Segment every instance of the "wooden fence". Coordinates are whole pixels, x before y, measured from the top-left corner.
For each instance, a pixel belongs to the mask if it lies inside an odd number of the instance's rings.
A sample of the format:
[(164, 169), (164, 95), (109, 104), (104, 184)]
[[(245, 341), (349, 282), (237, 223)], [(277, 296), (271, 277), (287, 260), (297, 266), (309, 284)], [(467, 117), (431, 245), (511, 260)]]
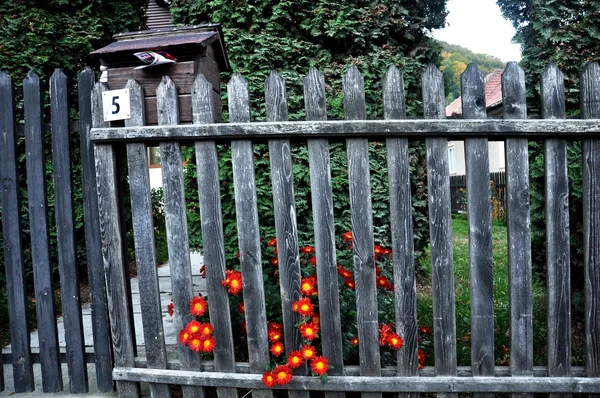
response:
[[(495, 220), (506, 220), (506, 172), (490, 172), (490, 182), (492, 213), (492, 218)], [(466, 175), (452, 175), (450, 179), (451, 205), (452, 213), (467, 213), (466, 192), (467, 184), (466, 179)]]
[[(565, 120), (563, 76), (555, 66), (548, 67), (542, 77), (543, 120), (527, 120), (524, 72), (511, 62), (502, 76), (504, 120), (486, 120), (483, 74), (472, 64), (462, 76), (463, 120), (445, 120), (443, 75), (433, 66), (423, 74), (424, 120), (405, 119), (403, 75), (392, 66), (383, 80), (384, 120), (366, 121), (363, 79), (355, 66), (343, 77), (345, 121), (327, 121), (324, 77), (315, 69), (305, 79), (306, 122), (288, 122), (285, 81), (276, 73), (271, 74), (265, 84), (267, 122), (250, 122), (250, 103), (247, 82), (236, 73), (228, 84), (230, 123), (213, 124), (212, 87), (200, 76), (192, 88), (194, 125), (178, 125), (175, 84), (166, 76), (157, 89), (159, 126), (144, 126), (142, 92), (135, 81), (129, 81), (132, 116), (122, 128), (110, 128), (100, 120), (102, 84), (94, 89), (95, 124), (90, 134), (95, 150), (101, 237), (115, 360), (114, 376), (121, 396), (137, 397), (140, 382), (149, 383), (156, 396), (169, 396), (168, 384), (182, 384), (184, 397), (202, 396), (205, 387), (216, 387), (219, 397), (235, 397), (237, 388), (252, 389), (254, 397), (272, 397), (260, 381), (269, 357), (252, 143), (267, 140), (269, 144), (286, 352), (300, 348), (299, 315), (291, 311), (290, 304), (300, 297), (300, 274), (290, 139), (308, 141), (323, 352), (334, 367), (327, 382), (308, 376), (297, 376), (286, 386), (291, 397), (308, 397), (308, 390), (326, 391), (326, 397), (341, 397), (344, 391), (362, 392), (364, 397), (381, 397), (381, 392), (408, 393), (428, 392), (449, 393), (600, 393), (600, 146), (600, 68), (597, 63), (588, 63), (581, 75), (582, 120)], [(205, 258), (211, 320), (217, 337), (213, 363), (202, 363), (199, 356), (181, 345), (178, 362), (167, 362), (154, 255), (146, 144), (160, 142), (166, 217), (176, 323), (181, 329), (190, 320), (189, 303), (193, 295), (182, 177), (181, 146), (192, 142), (196, 152), (200, 206)], [(380, 367), (373, 230), (368, 153), (368, 138), (384, 139), (387, 144), (397, 331), (405, 341), (394, 370)], [(351, 206), (360, 364), (358, 369), (343, 364), (332, 196), (328, 139), (346, 139)], [(408, 139), (426, 140), (430, 226), (435, 368), (419, 371), (417, 364), (417, 319), (408, 152)], [(447, 151), (448, 137), (465, 140), (467, 174), (466, 178), (471, 270), (471, 369), (457, 368), (451, 207)], [(533, 367), (532, 290), (528, 166), (528, 138), (546, 139), (545, 154), (548, 239), (548, 362), (546, 368)], [(494, 366), (494, 330), (490, 176), (488, 166), (488, 138), (506, 141), (506, 176), (510, 293), (510, 368)], [(583, 139), (583, 189), (585, 232), (585, 319), (586, 367), (572, 367), (569, 262), (569, 238), (566, 139)], [(216, 142), (231, 145), (241, 268), (248, 338), (248, 364), (235, 363), (228, 298), (223, 284), (225, 267)], [(125, 301), (127, 290), (122, 244), (115, 157), (117, 145), (126, 143), (140, 289), (145, 292), (143, 325), (147, 349), (147, 367), (140, 367), (134, 351), (132, 326)]]
[[(78, 125), (81, 137), (81, 162), (83, 170), (83, 188), (87, 263), (93, 330), (93, 352), (87, 352), (85, 347), (80, 294), (79, 266), (76, 257), (73, 205), (73, 183), (71, 173), (71, 151), (69, 145), (69, 106), (67, 102), (67, 77), (58, 69), (50, 79), (50, 92), (51, 125), (43, 124), (42, 93), (38, 76), (30, 72), (23, 82), (25, 125), (16, 127), (15, 120), (13, 80), (6, 74), (0, 72), (0, 128), (2, 135), (0, 142), (0, 168), (2, 215), (2, 231), (11, 338), (10, 354), (2, 354), (2, 363), (12, 363), (15, 393), (33, 391), (35, 386), (33, 363), (40, 363), (43, 392), (56, 392), (64, 389), (61, 363), (68, 365), (69, 386), (70, 393), (85, 393), (89, 391), (87, 365), (94, 362), (99, 392), (108, 392), (114, 389), (111, 373), (113, 365), (104, 273), (100, 248), (95, 172), (93, 165), (93, 148), (88, 136), (91, 126), (91, 92), (94, 85), (94, 74), (89, 68), (79, 75), (79, 105), (80, 117)], [(60, 290), (66, 349), (60, 349), (55, 308), (55, 286), (50, 255), (49, 230), (44, 144), (46, 133), (51, 133), (53, 177)], [(32, 295), (35, 300), (40, 351), (32, 350), (30, 342), (30, 330), (27, 306)], [(30, 230), (25, 230), (21, 224), (20, 181), (26, 173)], [(19, 159), (21, 155), (17, 150), (18, 135), (25, 135), (26, 170), (19, 170)], [(26, 268), (23, 254), (25, 249), (23, 236), (30, 236), (33, 269)], [(34, 291), (27, 291), (26, 275), (33, 271)], [(3, 365), (0, 369), (0, 391), (5, 389)]]

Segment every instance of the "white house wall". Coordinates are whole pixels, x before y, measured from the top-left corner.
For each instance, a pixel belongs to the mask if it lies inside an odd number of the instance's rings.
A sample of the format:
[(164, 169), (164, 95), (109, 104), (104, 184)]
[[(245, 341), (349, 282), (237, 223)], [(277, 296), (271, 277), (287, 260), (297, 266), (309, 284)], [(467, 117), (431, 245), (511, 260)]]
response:
[[(505, 171), (505, 158), (504, 141), (491, 141), (488, 143), (489, 157), (489, 162), (490, 172), (496, 172)], [(454, 147), (455, 163), (455, 172), (449, 175), (464, 175), (466, 174), (464, 141), (448, 141), (448, 147)]]

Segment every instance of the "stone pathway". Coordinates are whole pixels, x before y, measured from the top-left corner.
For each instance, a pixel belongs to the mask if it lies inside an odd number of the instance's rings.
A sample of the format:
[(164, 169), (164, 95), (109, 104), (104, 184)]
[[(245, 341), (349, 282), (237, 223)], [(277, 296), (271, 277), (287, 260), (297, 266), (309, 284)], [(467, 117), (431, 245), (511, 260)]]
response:
[[(173, 346), (168, 348), (169, 354), (176, 356), (176, 347), (179, 330), (174, 324), (173, 319), (167, 314), (167, 306), (171, 299), (172, 291), (169, 264), (165, 264), (158, 267), (159, 284), (163, 314), (163, 321), (166, 345)], [(0, 397), (8, 396), (23, 397), (37, 397), (41, 396), (52, 397), (73, 397), (68, 392), (69, 383), (67, 365), (62, 363), (63, 383), (67, 391), (53, 394), (42, 394), (41, 369), (38, 364), (34, 364), (34, 375), (36, 383), (35, 392), (15, 395), (12, 374), (12, 365), (4, 364), (5, 390), (0, 393)], [(132, 278), (131, 282), (136, 338), (139, 356), (144, 356), (144, 341), (140, 303), (139, 287), (137, 278)], [(191, 258), (194, 292), (206, 293), (206, 281), (200, 276), (199, 269), (203, 261), (202, 256), (198, 253), (192, 253)], [(82, 305), (82, 317), (84, 328), (84, 337), (87, 352), (93, 352), (93, 338), (90, 303)], [(89, 392), (86, 396), (93, 397), (117, 397), (117, 393), (105, 394), (99, 393), (97, 389), (94, 364), (88, 364)], [(59, 316), (57, 323), (61, 352), (66, 352), (65, 336), (63, 318)], [(39, 337), (37, 331), (32, 331), (31, 336), (31, 347), (33, 352), (39, 352)], [(10, 345), (2, 349), (2, 353), (10, 353)]]

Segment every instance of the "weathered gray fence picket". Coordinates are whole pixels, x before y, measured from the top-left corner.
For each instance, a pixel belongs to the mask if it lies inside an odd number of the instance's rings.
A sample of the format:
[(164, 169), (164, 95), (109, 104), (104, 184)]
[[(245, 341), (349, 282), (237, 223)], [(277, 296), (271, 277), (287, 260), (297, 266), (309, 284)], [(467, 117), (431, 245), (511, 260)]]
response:
[[(343, 79), (345, 120), (327, 121), (323, 75), (313, 68), (305, 79), (306, 122), (288, 122), (285, 80), (273, 72), (265, 83), (267, 122), (251, 122), (247, 81), (235, 73), (228, 85), (230, 123), (214, 123), (209, 83), (200, 75), (193, 89), (194, 125), (178, 125), (173, 83), (166, 77), (157, 90), (160, 126), (141, 126), (142, 121), (128, 122), (124, 128), (92, 128), (91, 139), (95, 141), (103, 251), (111, 312), (116, 367), (112, 373), (123, 396), (136, 396), (135, 382), (151, 383), (155, 392), (166, 384), (184, 385), (184, 395), (203, 395), (203, 387), (217, 387), (219, 397), (233, 397), (236, 388), (253, 389), (254, 397), (272, 397), (260, 379), (269, 359), (252, 140), (269, 141), (286, 351), (295, 350), (301, 346), (297, 314), (289, 311), (291, 303), (300, 297), (299, 255), (290, 141), (307, 139), (313, 207), (323, 351), (335, 366), (326, 383), (298, 371), (289, 385), (281, 386), (293, 396), (306, 396), (308, 390), (326, 391), (328, 398), (340, 398), (347, 391), (361, 392), (366, 397), (380, 397), (382, 392), (400, 393), (405, 398), (424, 392), (435, 392), (454, 397), (459, 392), (533, 394), (600, 393), (599, 315), (595, 309), (599, 301), (600, 193), (600, 146), (594, 136), (600, 133), (600, 66), (588, 64), (582, 76), (582, 120), (561, 120), (564, 116), (564, 87), (559, 69), (552, 65), (542, 76), (543, 120), (527, 120), (523, 71), (515, 64), (509, 64), (503, 76), (504, 120), (486, 120), (482, 73), (472, 64), (462, 77), (465, 120), (444, 120), (443, 75), (432, 65), (423, 75), (424, 120), (406, 119), (402, 73), (391, 66), (383, 81), (384, 120), (366, 121), (363, 76), (352, 66)], [(148, 209), (147, 172), (142, 169), (145, 143), (160, 142), (171, 269), (178, 286), (174, 289), (176, 320), (181, 327), (188, 320), (185, 312), (192, 297), (180, 150), (181, 145), (195, 143), (199, 194), (206, 259), (212, 322), (219, 331), (214, 363), (199, 362), (199, 356), (181, 348), (179, 361), (164, 361), (164, 341), (158, 342), (155, 359), (139, 360), (128, 346), (131, 331), (127, 315), (115, 313), (114, 300), (125, 295), (119, 247), (114, 246), (119, 225), (115, 206), (106, 209), (103, 203), (116, 203), (112, 146), (125, 140), (131, 151), (129, 184), (145, 198), (132, 202), (139, 219), (134, 232), (136, 241), (151, 236)], [(394, 369), (380, 367), (368, 142), (369, 137), (386, 138), (388, 161), (397, 330), (406, 342)], [(426, 139), (430, 219), (435, 369), (417, 369), (417, 318), (408, 154), (408, 138)], [(358, 319), (360, 367), (343, 364), (337, 281), (329, 139), (346, 139), (353, 234), (353, 251)], [(450, 191), (447, 148), (449, 136), (465, 140), (467, 149), (467, 199), (470, 233), (472, 367), (457, 367)], [(547, 188), (548, 254), (548, 368), (533, 367), (528, 138), (546, 139), (545, 155)], [(586, 368), (571, 367), (566, 137), (584, 140), (584, 185), (586, 232)], [(506, 188), (509, 239), (511, 367), (494, 366), (493, 280), (490, 179), (487, 140), (506, 140), (507, 154)], [(225, 268), (216, 142), (231, 145), (241, 268), (248, 337), (249, 363), (234, 363), (228, 297), (221, 283)], [(144, 332), (161, 339), (159, 312), (155, 302), (145, 308)], [(156, 300), (151, 249), (146, 241), (148, 287)]]

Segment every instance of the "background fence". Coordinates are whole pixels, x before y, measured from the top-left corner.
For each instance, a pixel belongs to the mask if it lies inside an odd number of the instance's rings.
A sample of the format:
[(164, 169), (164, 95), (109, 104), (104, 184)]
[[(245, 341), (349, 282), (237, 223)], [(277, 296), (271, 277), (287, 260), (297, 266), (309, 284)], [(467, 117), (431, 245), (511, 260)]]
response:
[[(490, 184), (492, 199), (492, 219), (506, 221), (506, 176), (505, 172), (490, 172)], [(459, 175), (457, 176), (450, 176), (451, 203), (452, 213), (467, 213), (467, 192), (466, 194), (467, 182), (466, 175)]]

